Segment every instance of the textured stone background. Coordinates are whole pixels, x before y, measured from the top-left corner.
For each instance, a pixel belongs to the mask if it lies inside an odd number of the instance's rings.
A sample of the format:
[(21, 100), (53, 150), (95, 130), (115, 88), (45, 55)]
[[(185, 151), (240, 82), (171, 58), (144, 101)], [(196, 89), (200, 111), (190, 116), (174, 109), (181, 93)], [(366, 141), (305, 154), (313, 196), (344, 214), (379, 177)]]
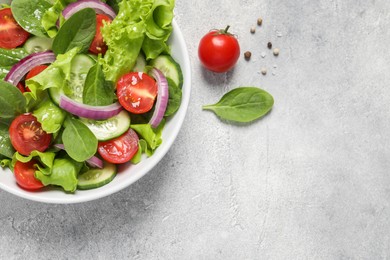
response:
[[(388, 49), (390, 41), (390, 2), (386, 0), (304, 0), (298, 1), (276, 0), (216, 0), (210, 1), (176, 0), (176, 19), (186, 39), (192, 66), (192, 95), (187, 117), (176, 142), (163, 160), (146, 176), (130, 187), (116, 194), (93, 202), (73, 205), (50, 205), (27, 201), (0, 190), (0, 259), (137, 259), (390, 259), (390, 171), (390, 109), (390, 53)], [(202, 104), (215, 103), (227, 90), (246, 85), (258, 86), (270, 92), (275, 98), (274, 110), (263, 119), (247, 125), (233, 125), (222, 122), (211, 113), (201, 110)], [(235, 69), (228, 73), (217, 75), (201, 69), (197, 56), (197, 45), (201, 36), (213, 28), (223, 28), (229, 23), (232, 32), (238, 35), (243, 52), (250, 49), (253, 58), (248, 62), (241, 57)], [(275, 58), (266, 47), (268, 40), (281, 49), (280, 56)], [(249, 31), (260, 16), (265, 20), (253, 35)], [(269, 73), (265, 76), (260, 74), (260, 67), (267, 67)]]

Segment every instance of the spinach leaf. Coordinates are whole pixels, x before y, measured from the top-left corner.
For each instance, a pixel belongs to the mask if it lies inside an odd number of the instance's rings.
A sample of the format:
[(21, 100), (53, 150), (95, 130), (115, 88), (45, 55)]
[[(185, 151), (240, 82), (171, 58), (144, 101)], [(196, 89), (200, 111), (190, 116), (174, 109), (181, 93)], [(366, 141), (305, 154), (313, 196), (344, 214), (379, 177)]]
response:
[(168, 103), (164, 116), (168, 117), (176, 113), (180, 106), (182, 97), (182, 92), (181, 88), (176, 85), (171, 79), (167, 78), (169, 90), (169, 98)]
[(0, 81), (0, 117), (3, 118), (11, 118), (17, 115), (18, 114), (24, 113), (26, 108), (26, 100), (25, 98), (18, 88), (9, 83), (4, 81)]
[(11, 158), (15, 152), (15, 151), (11, 143), (9, 133), (9, 125), (2, 122), (0, 122), (0, 155), (7, 156), (5, 157)]
[(272, 96), (267, 92), (261, 89), (254, 87), (240, 87), (235, 89), (234, 89), (224, 95), (218, 103), (210, 105), (203, 106), (203, 110), (211, 110), (218, 116), (222, 119), (239, 122), (250, 122), (259, 118), (263, 116), (269, 112), (274, 104), (274, 100)]
[(23, 48), (7, 49), (0, 48), (0, 67), (10, 67), (12, 66), (28, 55), (27, 51)]
[(90, 8), (86, 8), (74, 14), (63, 24), (53, 42), (52, 48), (55, 54), (63, 54), (75, 47), (80, 47), (79, 52), (85, 52), (88, 50), (91, 43), (94, 37), (96, 29), (96, 14), (94, 10)]
[(12, 66), (28, 55), (27, 51), (23, 48), (7, 49), (0, 48), (0, 80), (4, 80), (5, 77), (9, 72)]
[(12, 67), (0, 67), (0, 80), (4, 80), (6, 76), (9, 72), (11, 68)]
[(12, 12), (15, 19), (21, 27), (32, 34), (43, 37), (46, 36), (45, 30), (42, 28), (41, 21), (44, 14), (51, 6), (50, 2), (43, 0), (13, 0), (11, 4)]
[(105, 80), (104, 74), (101, 67), (99, 63), (96, 63), (89, 71), (86, 78), (83, 93), (83, 103), (94, 106), (103, 106), (112, 104), (114, 99), (115, 94), (113, 87), (113, 83)]
[(62, 138), (65, 149), (69, 156), (76, 161), (83, 162), (91, 157), (95, 154), (97, 150), (98, 140), (88, 127), (77, 119), (72, 118), (68, 117), (65, 122), (65, 128), (62, 134)]

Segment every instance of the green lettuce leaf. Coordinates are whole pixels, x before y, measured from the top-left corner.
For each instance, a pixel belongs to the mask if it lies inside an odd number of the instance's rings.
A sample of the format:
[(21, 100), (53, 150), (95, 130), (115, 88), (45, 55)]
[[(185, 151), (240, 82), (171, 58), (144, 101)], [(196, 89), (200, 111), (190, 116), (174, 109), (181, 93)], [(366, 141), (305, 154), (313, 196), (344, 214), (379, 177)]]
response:
[(122, 1), (119, 5), (119, 12), (115, 19), (109, 24), (102, 27), (101, 30), (102, 35), (108, 47), (108, 49), (103, 58), (98, 60), (101, 65), (106, 78), (106, 80), (116, 82), (119, 77), (132, 69), (135, 64), (145, 36), (145, 24), (141, 17), (146, 15), (144, 12), (149, 10), (148, 5), (150, 6), (152, 1), (150, 0), (143, 1), (139, 0), (135, 0), (131, 1)]
[(4, 168), (8, 167), (12, 170), (10, 171), (13, 171), (13, 168), (11, 164), (11, 159), (6, 158), (2, 158), (0, 161), (0, 167)]
[(42, 125), (42, 129), (48, 133), (57, 133), (61, 128), (66, 116), (66, 112), (53, 103), (50, 98), (48, 98), (40, 104), (39, 104), (38, 108), (33, 111), (33, 114), (41, 124)]
[(12, 166), (14, 166), (17, 160), (18, 161), (25, 163), (31, 161), (33, 158), (38, 160), (41, 164), (38, 168), (45, 171), (46, 174), (50, 174), (53, 167), (53, 163), (56, 154), (53, 152), (40, 152), (35, 150), (31, 152), (29, 156), (24, 156), (20, 154), (17, 152), (13, 155), (12, 162)]
[(26, 92), (25, 95), (28, 100), (32, 99), (36, 100), (38, 95), (44, 90), (52, 87), (61, 89), (70, 79), (70, 75), (71, 63), (72, 60), (78, 52), (78, 48), (73, 48), (73, 49), (64, 54), (58, 55), (56, 60), (47, 68), (39, 74), (30, 79), (26, 80), (26, 84), (29, 88), (31, 92)]
[(54, 161), (52, 170), (50, 175), (46, 174), (40, 170), (35, 171), (35, 177), (41, 181), (45, 186), (50, 185), (54, 185), (61, 186), (65, 191), (72, 192), (76, 191), (77, 185), (77, 177), (80, 171), (83, 167), (83, 163), (77, 162), (68, 157), (63, 158), (56, 158)]
[(61, 26), (63, 22), (63, 18), (61, 14), (61, 13), (66, 6), (71, 3), (77, 1), (75, 0), (55, 0), (53, 4), (43, 15), (41, 22), (43, 28), (46, 32), (49, 37), (53, 38), (57, 35), (58, 29), (56, 24), (58, 19), (59, 21), (60, 19), (60, 24)]
[(123, 1), (118, 4), (119, 8), (119, 12), (115, 19), (109, 24), (105, 25), (101, 30), (104, 39), (108, 47), (105, 57), (99, 60), (103, 67), (103, 71), (107, 80), (115, 82), (119, 77), (133, 68), (139, 53), (142, 49), (147, 59), (151, 59), (156, 57), (164, 51), (168, 52), (169, 49), (166, 43), (172, 31), (172, 26), (173, 12), (175, 0), (133, 0), (129, 1)]
[(146, 28), (146, 36), (142, 46), (142, 49), (145, 54), (147, 60), (154, 59), (162, 53), (170, 53), (169, 47), (166, 43), (170, 36), (172, 32), (172, 21), (174, 16), (173, 12), (175, 4), (175, 0), (155, 0), (152, 7), (145, 20)]
[(141, 139), (143, 139), (146, 141), (148, 150), (149, 150), (147, 154), (148, 156), (152, 155), (162, 142), (162, 131), (164, 127), (165, 123), (164, 119), (157, 128), (152, 128), (150, 124), (135, 124), (131, 125), (131, 128), (137, 132), (141, 137)]

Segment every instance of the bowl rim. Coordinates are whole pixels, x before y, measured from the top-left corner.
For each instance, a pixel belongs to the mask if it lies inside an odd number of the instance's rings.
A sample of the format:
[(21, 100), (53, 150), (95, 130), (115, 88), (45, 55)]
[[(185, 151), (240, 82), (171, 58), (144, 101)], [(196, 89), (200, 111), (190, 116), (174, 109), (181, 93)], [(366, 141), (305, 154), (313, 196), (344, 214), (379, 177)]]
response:
[[(166, 140), (163, 139), (163, 143), (150, 158), (146, 158), (151, 162), (144, 165), (144, 167), (129, 178), (122, 182), (117, 183), (108, 189), (100, 189), (106, 186), (97, 189), (93, 189), (85, 191), (77, 191), (81, 193), (86, 192), (81, 196), (77, 196), (77, 194), (68, 194), (61, 189), (66, 198), (61, 195), (52, 197), (48, 196), (39, 196), (39, 194), (44, 194), (49, 192), (43, 190), (42, 192), (26, 191), (19, 187), (16, 189), (0, 182), (0, 189), (22, 198), (33, 201), (38, 202), (54, 204), (72, 204), (93, 201), (113, 194), (120, 191), (129, 186), (141, 178), (149, 172), (159, 163), (169, 150), (178, 136), (187, 113), (191, 91), (191, 71), (189, 54), (184, 37), (175, 19), (172, 20), (173, 31), (172, 35), (178, 43), (178, 47), (180, 50), (182, 61), (180, 64), (183, 72), (183, 93), (181, 103), (179, 110), (173, 117), (175, 120), (175, 126), (169, 134), (170, 138)], [(126, 164), (127, 165), (118, 167), (123, 169), (125, 171), (132, 165)], [(10, 170), (0, 168), (0, 174)], [(175, 59), (174, 52), (172, 54)], [(164, 129), (163, 131), (163, 136), (164, 138)]]

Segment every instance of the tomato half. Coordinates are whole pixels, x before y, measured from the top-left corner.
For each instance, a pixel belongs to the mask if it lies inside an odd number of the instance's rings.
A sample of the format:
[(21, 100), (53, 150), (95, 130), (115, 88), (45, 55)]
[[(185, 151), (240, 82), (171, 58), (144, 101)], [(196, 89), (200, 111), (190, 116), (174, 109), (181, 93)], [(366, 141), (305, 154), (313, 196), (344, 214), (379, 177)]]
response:
[(25, 163), (18, 161), (16, 163), (14, 167), (14, 173), (16, 181), (18, 185), (25, 189), (32, 190), (36, 190), (41, 188), (45, 186), (39, 181), (39, 180), (35, 178), (34, 174), (36, 169), (34, 165), (38, 162), (34, 160), (28, 161), (30, 162)]
[(23, 114), (16, 117), (12, 122), (9, 129), (11, 143), (16, 150), (21, 154), (27, 156), (34, 150), (37, 150), (41, 152), (45, 151), (49, 147), (51, 140), (51, 134), (46, 133), (42, 128), (41, 125), (37, 120), (32, 114)]
[(111, 18), (106, 15), (102, 14), (97, 14), (96, 17), (96, 32), (93, 40), (90, 46), (89, 51), (90, 51), (95, 54), (99, 54), (100, 53), (104, 54), (107, 50), (107, 48), (108, 48), (103, 39), (101, 32), (101, 28), (104, 24), (103, 25), (103, 21), (106, 21), (106, 23), (110, 23), (111, 22)]
[(12, 49), (23, 44), (27, 39), (29, 37), (29, 33), (24, 30), (16, 21), (13, 16), (10, 8), (5, 8), (0, 10), (0, 48)]
[(206, 34), (200, 41), (198, 49), (198, 55), (201, 62), (203, 66), (209, 70), (216, 72), (225, 72), (233, 68), (237, 61), (240, 55), (240, 47), (237, 38), (233, 35), (228, 32), (229, 26), (224, 30), (213, 30)]
[(29, 79), (39, 74), (49, 66), (46, 65), (39, 65), (35, 67), (28, 72), (26, 76), (26, 79)]
[(148, 112), (152, 108), (157, 95), (157, 84), (155, 80), (146, 73), (138, 72), (131, 72), (126, 74), (119, 79), (117, 83), (117, 94), (119, 102), (125, 109), (132, 113), (136, 114), (140, 114)]
[(104, 159), (109, 162), (117, 164), (125, 163), (131, 160), (133, 156), (137, 153), (138, 149), (138, 144), (139, 138), (135, 131), (130, 129), (120, 136), (116, 138), (109, 140), (110, 141), (99, 142), (98, 147), (98, 152), (102, 157)]

